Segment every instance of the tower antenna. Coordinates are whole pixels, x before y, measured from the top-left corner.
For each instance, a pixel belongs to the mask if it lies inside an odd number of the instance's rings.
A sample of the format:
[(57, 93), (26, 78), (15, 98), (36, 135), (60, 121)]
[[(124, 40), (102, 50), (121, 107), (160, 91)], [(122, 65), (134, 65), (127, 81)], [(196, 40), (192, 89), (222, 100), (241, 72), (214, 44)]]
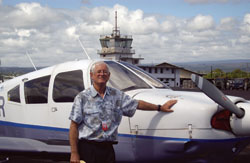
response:
[(120, 32), (117, 25), (117, 11), (115, 11), (115, 27), (113, 29), (113, 35), (115, 36), (119, 36), (120, 34)]
[[(115, 11), (115, 31), (117, 32), (117, 11)], [(116, 34), (117, 34), (118, 33), (116, 33)]]
[(79, 37), (78, 36), (78, 40), (84, 52), (89, 60), (91, 60), (91, 59), (84, 47)]

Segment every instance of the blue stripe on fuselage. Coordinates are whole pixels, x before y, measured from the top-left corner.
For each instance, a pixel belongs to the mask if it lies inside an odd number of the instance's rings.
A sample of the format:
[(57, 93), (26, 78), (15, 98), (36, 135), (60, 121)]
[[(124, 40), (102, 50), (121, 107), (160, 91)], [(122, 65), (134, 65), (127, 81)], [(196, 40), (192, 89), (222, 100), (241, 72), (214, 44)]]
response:
[(26, 124), (16, 123), (12, 122), (0, 121), (0, 125), (9, 126), (15, 127), (26, 128), (36, 129), (43, 130), (50, 130), (57, 131), (68, 132), (69, 130), (70, 129), (60, 128), (53, 127), (43, 126), (34, 125)]
[[(119, 137), (136, 138), (146, 139), (163, 140), (183, 141), (191, 141), (208, 142), (229, 142), (242, 140), (249, 139), (250, 137), (243, 137), (224, 139), (197, 139), (179, 138), (164, 137), (152, 136), (138, 135), (126, 134), (118, 134)], [(61, 128), (44, 126), (32, 125), (28, 124), (24, 124), (12, 122), (0, 121), (0, 125), (7, 126), (15, 127), (26, 128), (42, 130), (46, 130), (64, 132), (69, 132), (69, 129), (65, 128)]]
[(138, 138), (147, 139), (164, 140), (182, 141), (191, 141), (208, 142), (230, 142), (234, 141), (245, 140), (250, 138), (249, 136), (247, 137), (230, 138), (228, 139), (194, 139), (182, 138), (178, 138), (164, 137), (152, 136), (138, 135), (122, 134), (117, 134), (122, 137)]

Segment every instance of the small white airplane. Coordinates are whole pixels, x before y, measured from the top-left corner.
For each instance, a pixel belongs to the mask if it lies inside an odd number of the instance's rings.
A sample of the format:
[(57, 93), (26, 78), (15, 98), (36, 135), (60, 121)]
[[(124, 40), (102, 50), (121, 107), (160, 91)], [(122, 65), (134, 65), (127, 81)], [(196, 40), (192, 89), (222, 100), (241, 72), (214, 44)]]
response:
[[(108, 85), (122, 90), (133, 98), (147, 101), (157, 104), (162, 104), (166, 101), (172, 99), (177, 99), (178, 103), (173, 106), (174, 112), (170, 113), (137, 110), (133, 118), (123, 117), (119, 130), (119, 143), (114, 145), (117, 162), (164, 162), (169, 161), (212, 162), (232, 161), (235, 156), (247, 146), (250, 141), (250, 102), (242, 98), (224, 95), (215, 87), (206, 80), (193, 74), (192, 79), (204, 93), (198, 92), (173, 91), (159, 81), (155, 79), (145, 72), (137, 67), (124, 62), (108, 61), (104, 61), (109, 65), (111, 76)], [(5, 156), (30, 154), (38, 156), (69, 157), (70, 151), (68, 136), (70, 120), (68, 119), (74, 98), (78, 93), (91, 85), (90, 74), (90, 66), (98, 60), (83, 60), (63, 63), (58, 65), (46, 68), (20, 76), (0, 84), (0, 154)]]

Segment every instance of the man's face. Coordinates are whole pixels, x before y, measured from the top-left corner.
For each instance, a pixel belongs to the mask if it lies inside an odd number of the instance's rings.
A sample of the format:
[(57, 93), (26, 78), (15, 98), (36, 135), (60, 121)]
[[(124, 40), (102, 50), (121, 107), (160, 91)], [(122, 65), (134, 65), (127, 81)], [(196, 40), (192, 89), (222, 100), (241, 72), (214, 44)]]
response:
[(90, 73), (92, 81), (96, 84), (106, 84), (109, 79), (110, 75), (109, 71), (106, 65), (107, 64), (101, 63), (99, 65), (98, 63), (95, 67), (94, 71)]

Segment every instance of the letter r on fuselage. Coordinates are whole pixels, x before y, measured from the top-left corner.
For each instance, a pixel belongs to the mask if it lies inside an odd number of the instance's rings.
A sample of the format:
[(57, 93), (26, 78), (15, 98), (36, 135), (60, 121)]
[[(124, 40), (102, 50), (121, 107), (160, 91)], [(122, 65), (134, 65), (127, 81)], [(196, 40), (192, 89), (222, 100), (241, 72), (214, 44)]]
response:
[[(5, 102), (4, 97), (0, 96), (0, 116), (1, 116), (5, 117), (5, 113), (4, 106)], [(2, 110), (2, 111), (1, 112), (1, 110)]]

